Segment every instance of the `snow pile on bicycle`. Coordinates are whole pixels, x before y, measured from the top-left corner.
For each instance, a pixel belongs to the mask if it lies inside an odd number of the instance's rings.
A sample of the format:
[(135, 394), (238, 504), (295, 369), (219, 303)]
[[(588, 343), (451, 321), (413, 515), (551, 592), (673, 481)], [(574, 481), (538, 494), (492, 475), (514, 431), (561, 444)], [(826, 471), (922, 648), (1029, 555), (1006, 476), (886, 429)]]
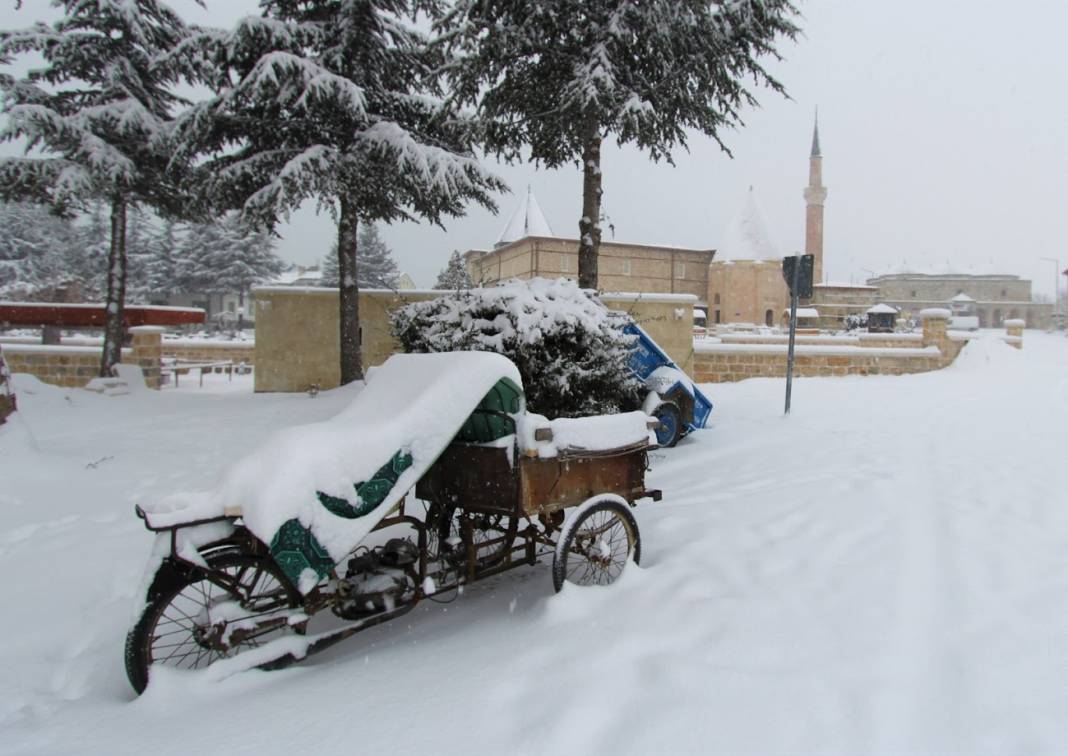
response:
[[(330, 420), (276, 433), (263, 447), (236, 464), (213, 491), (175, 495), (136, 511), (157, 538), (142, 587), (146, 602), (127, 639), (126, 666), (132, 686), (141, 692), (157, 664), (196, 670), (244, 650), (252, 666), (281, 667), (412, 609), (419, 601), (552, 554), (554, 583), (607, 584), (617, 578), (629, 560), (641, 558), (637, 525), (628, 508), (639, 499), (660, 495), (644, 488), (647, 449), (655, 445), (655, 419), (640, 412), (554, 421), (526, 412), (519, 372), (509, 360), (495, 353), (462, 353), (393, 355), (349, 407)], [(325, 610), (350, 623), (296, 639), (279, 637), (307, 633), (309, 618)], [(423, 507), (406, 499), (413, 488)], [(569, 519), (564, 510), (582, 504)]]

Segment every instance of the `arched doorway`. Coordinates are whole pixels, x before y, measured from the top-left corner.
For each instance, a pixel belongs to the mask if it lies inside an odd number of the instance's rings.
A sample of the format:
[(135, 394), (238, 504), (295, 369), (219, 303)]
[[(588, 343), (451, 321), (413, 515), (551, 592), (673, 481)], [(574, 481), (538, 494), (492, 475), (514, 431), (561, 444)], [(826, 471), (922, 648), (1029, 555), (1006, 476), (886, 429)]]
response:
[(768, 327), (772, 327), (774, 323), (774, 313), (772, 309), (767, 309), (765, 315), (765, 325)]
[(999, 307), (998, 309), (994, 309), (993, 313), (991, 327), (1000, 327), (1003, 321), (1002, 312)]
[(978, 324), (980, 328), (987, 328), (987, 311), (983, 310), (977, 310)]
[(1019, 311), (1016, 309), (1014, 309), (1009, 312), (1009, 319), (1019, 319)]

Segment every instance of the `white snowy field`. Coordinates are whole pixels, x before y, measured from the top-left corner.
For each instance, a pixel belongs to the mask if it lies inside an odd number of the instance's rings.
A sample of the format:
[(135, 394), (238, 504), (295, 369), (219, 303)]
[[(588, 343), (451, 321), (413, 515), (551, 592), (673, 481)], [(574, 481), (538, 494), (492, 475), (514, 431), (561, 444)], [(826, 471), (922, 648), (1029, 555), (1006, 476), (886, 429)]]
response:
[(644, 561), (611, 588), (568, 589), (554, 596), (548, 567), (524, 568), (472, 586), (451, 605), (429, 603), (284, 672), (247, 672), (216, 683), (197, 673), (159, 675), (136, 701), (123, 672), (123, 641), (151, 540), (132, 513), (133, 504), (174, 490), (202, 488), (274, 429), (330, 417), (352, 397), (353, 389), (305, 395), (253, 395), (247, 382), (109, 398), (17, 380), (21, 414), (37, 439), (37, 451), (25, 447), (18, 425), (0, 434), (0, 752), (26, 754), (547, 753), (1035, 754), (1068, 752), (1068, 337), (1027, 332), (1024, 352), (1016, 352), (987, 334), (945, 371), (915, 376), (797, 380), (792, 417), (781, 417), (783, 380), (762, 379), (706, 387), (714, 402), (713, 427), (654, 457), (650, 484), (664, 491), (664, 501), (639, 506)]

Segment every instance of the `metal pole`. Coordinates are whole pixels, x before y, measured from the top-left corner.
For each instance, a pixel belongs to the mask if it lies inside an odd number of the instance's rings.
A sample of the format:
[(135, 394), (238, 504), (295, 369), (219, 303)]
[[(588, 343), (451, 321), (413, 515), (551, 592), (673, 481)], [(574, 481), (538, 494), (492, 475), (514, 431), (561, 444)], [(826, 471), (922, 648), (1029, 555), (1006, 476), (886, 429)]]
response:
[(789, 414), (791, 409), (792, 379), (795, 345), (796, 323), (796, 315), (798, 300), (799, 273), (802, 262), (802, 257), (799, 253), (795, 259), (795, 265), (793, 273), (793, 281), (791, 289), (790, 329), (789, 338), (786, 381), (785, 414)]

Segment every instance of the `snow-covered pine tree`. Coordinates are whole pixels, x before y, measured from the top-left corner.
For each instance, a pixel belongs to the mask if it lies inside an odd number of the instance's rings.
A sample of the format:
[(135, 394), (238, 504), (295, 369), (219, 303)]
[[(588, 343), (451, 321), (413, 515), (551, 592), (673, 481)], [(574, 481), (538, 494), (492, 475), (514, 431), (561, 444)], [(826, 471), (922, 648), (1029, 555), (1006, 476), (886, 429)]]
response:
[(458, 62), (449, 68), (458, 101), (476, 105), (485, 122), (485, 146), (500, 157), (515, 159), (527, 148), (530, 158), (551, 168), (576, 162), (583, 170), (583, 197), (579, 231), (579, 283), (583, 288), (597, 289), (597, 257), (601, 236), (601, 141), (609, 135), (647, 150), (654, 160), (670, 160), (673, 147), (686, 144), (688, 129), (711, 136), (725, 149), (719, 135), (722, 129), (740, 124), (740, 108), (757, 102), (742, 80), (752, 76), (754, 83), (783, 91), (757, 60), (764, 55), (777, 56), (774, 44), (779, 37), (793, 38), (799, 30), (792, 20), (797, 12), (790, 0), (642, 0), (458, 0), (437, 17), (435, 27)]
[(0, 299), (22, 300), (27, 299), (51, 300), (56, 289), (69, 283), (72, 277), (67, 262), (78, 250), (75, 231), (68, 221), (56, 216), (40, 205), (25, 203), (0, 203)]
[(458, 250), (454, 250), (445, 268), (440, 272), (433, 288), (444, 290), (458, 290), (472, 288), (473, 283), (463, 259)]
[(359, 286), (373, 288), (395, 288), (399, 272), (390, 248), (382, 239), (375, 223), (364, 223), (359, 230), (357, 250), (357, 277)]
[(165, 219), (150, 241), (149, 247), (150, 253), (147, 263), (147, 283), (150, 301), (160, 303), (166, 302), (169, 296), (181, 290), (177, 272), (178, 260), (178, 252), (180, 241), (178, 223), (171, 219)]
[(151, 294), (149, 276), (152, 254), (152, 243), (153, 229), (150, 218), (140, 206), (131, 206), (128, 213), (128, 218), (126, 239), (127, 271), (126, 302), (141, 304), (148, 302)]
[(493, 208), (490, 194), (504, 185), (482, 167), (473, 152), (470, 120), (440, 95), (441, 55), (410, 22), (423, 3), (412, 0), (339, 0), (313, 3), (290, 0), (262, 0), (263, 18), (245, 17), (230, 33), (206, 31), (176, 52), (218, 95), (193, 109), (184, 120), (182, 131), (187, 152), (208, 155), (204, 170), (206, 194), (223, 207), (240, 208), (245, 218), (268, 228), (312, 197), (336, 219), (340, 294), (340, 363), (342, 384), (363, 377), (359, 340), (357, 234), (360, 224), (422, 217), (437, 222), (444, 215), (461, 215), (468, 200)]
[(215, 223), (193, 223), (188, 225), (185, 235), (178, 247), (178, 254), (174, 268), (174, 282), (175, 290), (184, 294), (205, 295), (212, 293), (213, 283), (212, 266), (215, 260), (225, 257), (229, 241), (222, 227)]
[(83, 207), (87, 200), (100, 199), (110, 204), (110, 240), (107, 274), (107, 311), (100, 373), (106, 375), (120, 361), (127, 271), (125, 242), (127, 208), (141, 203), (165, 211), (181, 204), (182, 194), (169, 178), (172, 154), (163, 146), (173, 109), (183, 102), (168, 89), (177, 79), (175, 67), (158, 62), (159, 56), (178, 45), (187, 32), (179, 17), (159, 0), (54, 0), (53, 5), (63, 8), (63, 16), (53, 24), (0, 32), (0, 60), (9, 61), (18, 54), (37, 53), (45, 62), (20, 80), (6, 75), (0, 81), (4, 91), (6, 120), (0, 139), (26, 139), (27, 157), (0, 159), (0, 197), (45, 203), (61, 210)]
[[(394, 288), (399, 272), (391, 250), (381, 238), (375, 223), (361, 225), (358, 234), (356, 271), (358, 287), (363, 288)], [(330, 253), (322, 261), (322, 277), (319, 285), (325, 287), (339, 287), (337, 243), (335, 241)]]
[(228, 213), (213, 224), (190, 224), (188, 232), (180, 247), (180, 253), (175, 265), (175, 279), (183, 292), (197, 294), (237, 294), (242, 307), (251, 287), (281, 273), (285, 266), (281, 259), (274, 253), (274, 240), (269, 232), (248, 227), (236, 213)]

